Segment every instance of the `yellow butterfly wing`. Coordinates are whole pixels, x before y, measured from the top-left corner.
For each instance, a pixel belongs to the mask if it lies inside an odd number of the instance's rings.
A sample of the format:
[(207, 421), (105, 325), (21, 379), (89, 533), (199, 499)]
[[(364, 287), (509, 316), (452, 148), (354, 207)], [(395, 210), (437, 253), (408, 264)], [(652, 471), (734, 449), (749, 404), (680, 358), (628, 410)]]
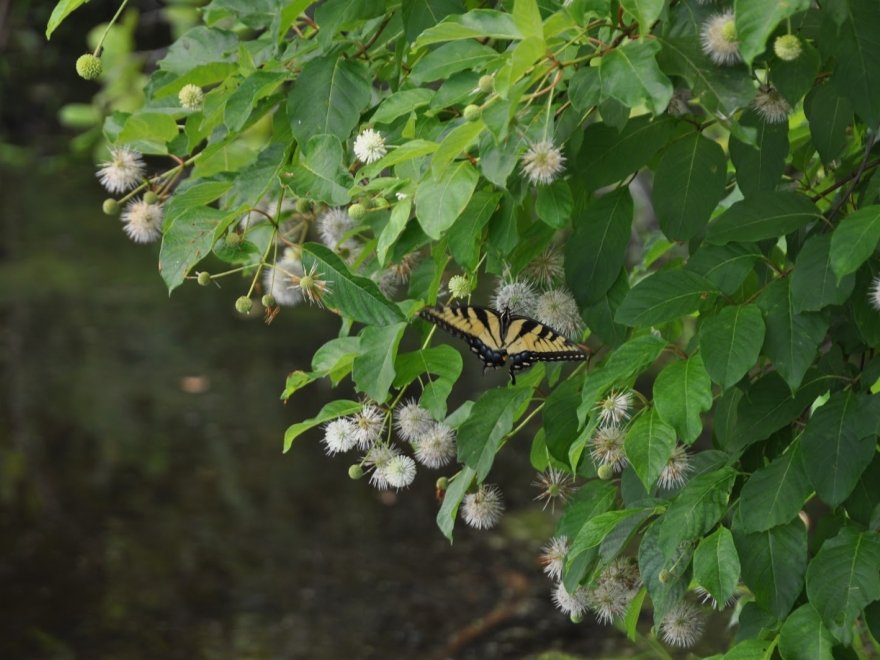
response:
[(529, 318), (516, 316), (512, 318), (506, 329), (504, 344), (507, 351), (512, 372), (526, 368), (537, 361), (560, 361), (585, 360), (587, 356), (578, 346), (548, 326)]
[(425, 308), (418, 313), (422, 318), (467, 341), (471, 349), (482, 361), (485, 367), (496, 368), (505, 364), (508, 357), (503, 344), (505, 327), (501, 315), (490, 309), (465, 305), (438, 305), (432, 308)]

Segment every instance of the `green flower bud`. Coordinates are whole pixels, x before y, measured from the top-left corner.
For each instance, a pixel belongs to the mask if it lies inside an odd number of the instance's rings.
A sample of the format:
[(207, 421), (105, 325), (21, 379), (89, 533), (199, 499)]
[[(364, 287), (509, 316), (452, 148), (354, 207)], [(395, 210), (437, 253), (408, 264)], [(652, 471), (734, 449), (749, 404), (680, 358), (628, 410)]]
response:
[(104, 200), (102, 207), (103, 213), (107, 215), (116, 215), (119, 211), (119, 205), (116, 199), (109, 198)]
[(612, 478), (614, 473), (612, 466), (608, 464), (603, 464), (598, 468), (597, 473), (598, 477), (603, 480), (608, 480)]
[(349, 467), (348, 472), (349, 477), (353, 480), (357, 480), (363, 477), (364, 474), (363, 469), (360, 464), (354, 464)]
[(493, 92), (494, 86), (494, 77), (491, 75), (484, 75), (479, 79), (478, 86), (479, 90), (485, 93)]
[(782, 61), (793, 61), (799, 58), (802, 51), (802, 47), (799, 39), (796, 35), (788, 34), (777, 37), (774, 43), (774, 52)]
[(471, 283), (469, 279), (466, 275), (455, 275), (450, 278), (448, 285), (448, 289), (452, 298), (465, 298), (471, 293)]
[(150, 205), (155, 204), (159, 201), (159, 197), (155, 192), (151, 191), (147, 191), (143, 197), (143, 201)]
[(202, 107), (204, 100), (204, 93), (201, 88), (193, 84), (186, 84), (179, 92), (178, 96), (180, 104), (184, 109), (197, 110)]
[(241, 241), (241, 236), (238, 232), (232, 231), (226, 235), (225, 240), (226, 245), (230, 247), (234, 247), (239, 245)]
[(447, 490), (449, 481), (447, 477), (439, 477), (435, 483), (435, 489), (439, 492), (444, 492)]
[(90, 52), (81, 56), (77, 59), (75, 67), (79, 76), (86, 80), (93, 80), (98, 78), (101, 74), (103, 70), (103, 65), (101, 60)]
[(570, 615), (570, 619), (572, 623), (577, 624), (581, 623), (583, 620), (583, 613), (573, 613)]
[(202, 271), (197, 274), (197, 283), (201, 286), (206, 286), (211, 282), (211, 277), (209, 273), (205, 271)]
[(266, 294), (262, 296), (261, 301), (262, 306), (266, 308), (272, 308), (276, 306), (276, 301), (274, 297), (270, 294)]
[(366, 209), (364, 205), (359, 203), (350, 205), (348, 209), (348, 216), (354, 220), (358, 220), (364, 217), (366, 213)]
[(463, 116), (466, 121), (473, 122), (477, 121), (481, 116), (482, 110), (479, 106), (472, 104), (465, 106), (463, 112)]
[(237, 312), (243, 315), (249, 314), (251, 310), (253, 305), (253, 301), (247, 296), (240, 296), (235, 303), (235, 308)]

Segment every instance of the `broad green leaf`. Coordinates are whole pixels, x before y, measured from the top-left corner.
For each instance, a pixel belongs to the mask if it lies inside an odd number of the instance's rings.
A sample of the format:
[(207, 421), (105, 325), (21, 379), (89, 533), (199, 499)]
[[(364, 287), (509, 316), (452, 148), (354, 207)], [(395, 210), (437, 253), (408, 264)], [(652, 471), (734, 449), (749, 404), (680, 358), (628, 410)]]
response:
[(380, 234), (377, 246), (377, 256), (381, 264), (385, 265), (388, 252), (405, 228), (410, 218), (410, 214), (412, 209), (412, 200), (410, 196), (397, 202), (391, 212), (388, 222)]
[(341, 56), (326, 56), (310, 60), (304, 65), (288, 96), (287, 112), (292, 134), (301, 145), (314, 136), (321, 134), (333, 134), (341, 141), (347, 141), (360, 119), (360, 115), (369, 104), (371, 96), (371, 86), (365, 67), (354, 59), (346, 59)]
[(723, 244), (733, 241), (756, 241), (780, 236), (801, 228), (809, 223), (820, 219), (821, 215), (815, 205), (806, 197), (798, 193), (768, 191), (759, 192), (748, 198), (737, 202), (708, 226), (707, 237), (710, 243)]
[(659, 224), (665, 235), (672, 240), (686, 241), (702, 233), (713, 211), (723, 196), (726, 179), (726, 158), (722, 149), (717, 143), (695, 132), (672, 144), (665, 152), (655, 171), (652, 197)]
[(665, 4), (665, 0), (621, 0), (621, 7), (639, 23), (641, 34), (648, 34), (652, 25), (659, 17)]
[(327, 421), (341, 417), (353, 414), (361, 410), (362, 404), (354, 401), (342, 400), (337, 400), (329, 403), (323, 407), (317, 416), (299, 423), (290, 426), (285, 433), (283, 451), (286, 453), (291, 447), (294, 440), (304, 432)]
[(778, 648), (783, 660), (824, 660), (833, 657), (832, 648), (835, 643), (834, 637), (822, 621), (821, 617), (811, 603), (805, 603), (787, 617), (780, 631)]
[(431, 159), (432, 173), (435, 179), (440, 177), (451, 163), (472, 145), (486, 127), (482, 119), (474, 122), (464, 122), (450, 131), (444, 138), (439, 147), (434, 153)]
[(476, 267), (480, 253), (481, 242), (477, 239), (482, 236), (483, 229), (496, 209), (501, 198), (501, 193), (484, 191), (480, 190), (474, 193), (461, 215), (455, 222), (448, 233), (448, 246), (453, 257), (459, 265), (468, 270), (472, 270)]
[(754, 110), (748, 110), (739, 121), (740, 126), (754, 129), (756, 133), (753, 144), (749, 144), (731, 135), (729, 143), (730, 157), (736, 169), (737, 186), (747, 198), (763, 191), (775, 191), (784, 171), (786, 159), (789, 151), (788, 126), (787, 122), (769, 123), (761, 119)]
[[(806, 575), (806, 589), (809, 602), (816, 609), (826, 626), (850, 636), (852, 627), (866, 605), (880, 598), (880, 540), (875, 532), (857, 533), (850, 528), (843, 528), (837, 536), (824, 542), (820, 550), (810, 563)], [(849, 643), (849, 639), (843, 639), (843, 643)]]
[(841, 96), (831, 84), (825, 84), (814, 87), (804, 100), (804, 111), (808, 120), (812, 140), (824, 164), (829, 163), (839, 156), (846, 146), (847, 140), (846, 132), (853, 120), (853, 113), (852, 104), (845, 96)]
[(838, 92), (849, 99), (857, 115), (869, 125), (876, 127), (880, 122), (880, 71), (875, 63), (880, 60), (880, 42), (876, 39), (880, 31), (880, 14), (874, 0), (848, 0), (844, 3), (837, 3), (846, 14), (846, 19), (840, 26), (837, 38), (833, 40), (835, 63), (831, 80)]
[(223, 111), (224, 123), (232, 131), (240, 131), (246, 124), (257, 102), (262, 98), (274, 92), (288, 77), (288, 73), (269, 71), (256, 71), (241, 82), (238, 87), (227, 100)]
[(447, 344), (398, 355), (395, 365), (396, 376), (393, 385), (398, 388), (405, 387), (423, 374), (436, 374), (438, 378), (425, 382), (421, 402), (437, 419), (446, 415), (446, 401), (454, 384), (461, 374), (463, 363), (460, 352)]
[(342, 144), (335, 135), (316, 135), (309, 139), (307, 144), (298, 150), (284, 180), (293, 192), (299, 196), (324, 202), (331, 205), (339, 205), (346, 204), (350, 198), (348, 190), (351, 186), (352, 180), (344, 165)]
[(144, 153), (159, 154), (167, 153), (167, 143), (175, 139), (179, 133), (177, 124), (173, 118), (166, 114), (155, 112), (139, 112), (129, 116), (117, 138), (117, 143), (130, 145), (134, 148)]
[(668, 270), (654, 273), (640, 282), (630, 290), (615, 314), (615, 321), (633, 327), (658, 325), (696, 311), (706, 301), (716, 294), (715, 288), (709, 281), (693, 272), (684, 270)]
[(656, 410), (646, 410), (629, 426), (625, 438), (625, 450), (627, 458), (644, 486), (646, 491), (651, 493), (675, 446), (676, 442), (675, 430), (670, 425), (663, 421)]
[(702, 540), (695, 550), (693, 561), (694, 565), (694, 579), (714, 598), (717, 603), (726, 603), (736, 590), (740, 575), (740, 562), (731, 532), (721, 525), (715, 532)]
[(409, 0), (401, 4), (401, 13), (405, 31), (406, 40), (411, 43), (426, 29), (434, 26), (447, 16), (451, 14), (459, 14), (465, 11), (464, 4), (459, 0)]
[(488, 390), (475, 403), (468, 418), (458, 429), (458, 456), (460, 461), (475, 471), (479, 481), (483, 480), (490, 470), (501, 441), (512, 428), (515, 414), (530, 397), (532, 393), (530, 388), (505, 387)]
[(413, 46), (415, 50), (434, 43), (467, 39), (473, 39), (490, 38), (508, 40), (515, 40), (522, 39), (523, 35), (517, 27), (511, 15), (500, 11), (487, 9), (476, 9), (460, 15), (449, 16), (436, 25), (425, 30), (418, 38)]
[(715, 315), (704, 318), (700, 327), (700, 350), (706, 370), (711, 378), (725, 390), (736, 383), (755, 365), (764, 341), (765, 328), (760, 309), (755, 304), (726, 306)]
[(203, 65), (221, 62), (232, 63), (236, 61), (236, 56), (239, 43), (235, 34), (229, 31), (206, 27), (201, 25), (188, 30), (175, 41), (167, 50), (165, 56), (156, 64), (161, 70), (170, 72), (182, 77)]
[[(593, 480), (573, 493), (557, 526), (556, 535), (573, 539), (587, 522), (609, 510), (613, 506), (617, 490), (613, 484), (599, 480)], [(575, 561), (567, 562), (563, 574), (563, 582), (568, 589), (574, 590), (579, 583), (586, 575), (591, 565), (595, 560), (598, 554), (598, 548), (594, 547), (582, 553)]]
[(880, 205), (873, 205), (860, 208), (843, 219), (831, 235), (830, 258), (832, 268), (838, 279), (856, 271), (875, 251), (880, 238)]
[[(661, 620), (667, 612), (680, 603), (688, 588), (689, 574), (684, 570), (690, 562), (690, 557), (686, 554), (667, 557), (660, 542), (660, 537), (664, 523), (664, 518), (660, 517), (645, 530), (638, 552), (639, 571), (653, 604), (655, 625)], [(665, 572), (666, 578), (661, 582), (660, 575)]]
[(609, 511), (598, 515), (592, 518), (584, 524), (575, 537), (568, 555), (567, 561), (572, 561), (585, 551), (598, 547), (606, 536), (611, 533), (614, 528), (627, 519), (643, 513), (643, 510), (634, 508)]
[[(738, 642), (721, 657), (724, 660), (770, 660), (773, 656), (773, 641), (762, 639), (743, 639), (743, 641)], [(711, 656), (715, 660), (719, 660), (719, 656)]]
[(303, 265), (307, 271), (315, 264), (320, 278), (328, 284), (328, 291), (324, 297), (324, 303), (328, 306), (338, 309), (341, 314), (356, 322), (374, 325), (387, 325), (403, 321), (403, 316), (397, 307), (384, 296), (372, 280), (352, 274), (342, 260), (327, 247), (314, 243), (305, 243), (303, 247)]
[(597, 302), (606, 294), (618, 278), (626, 256), (626, 249), (630, 242), (633, 213), (633, 201), (628, 189), (622, 188), (600, 198), (580, 212), (576, 211), (573, 220), (574, 231), (567, 243), (565, 265), (566, 279), (579, 305), (584, 306)]
[(180, 214), (175, 221), (165, 228), (163, 235), (159, 258), (159, 271), (170, 293), (182, 283), (192, 267), (208, 254), (218, 237), (237, 214), (225, 212), (209, 207), (192, 207)]
[(831, 234), (823, 234), (810, 237), (803, 245), (798, 255), (796, 265), (791, 276), (791, 294), (794, 312), (799, 313), (805, 311), (818, 311), (829, 305), (839, 305), (845, 303), (855, 287), (855, 276), (851, 274), (845, 276), (838, 282), (833, 272), (830, 258)]
[(442, 502), (436, 518), (438, 527), (451, 544), (453, 530), (459, 507), (463, 499), (474, 480), (475, 472), (472, 468), (464, 466), (459, 473), (450, 480), (448, 487), (444, 493)]
[(812, 490), (804, 468), (801, 446), (799, 442), (787, 452), (774, 460), (768, 465), (756, 470), (744, 485), (741, 492), (739, 512), (741, 519), (740, 529), (747, 533), (765, 531), (773, 527), (787, 523), (797, 516)]
[(685, 443), (692, 444), (699, 436), (703, 428), (700, 414), (711, 409), (713, 401), (710, 378), (705, 368), (701, 355), (698, 353), (685, 360), (678, 360), (669, 364), (658, 374), (653, 386), (654, 404), (661, 419), (672, 426)]
[(580, 384), (577, 380), (567, 380), (557, 386), (546, 400), (543, 412), (543, 425), (547, 450), (552, 457), (564, 464), (568, 462), (569, 448), (577, 436), (578, 430), (577, 406), (581, 399)]
[(430, 52), (416, 63), (410, 74), (410, 80), (417, 85), (441, 79), (447, 79), (451, 74), (464, 70), (481, 70), (484, 64), (498, 57), (498, 53), (493, 49), (474, 40), (453, 41), (442, 45)]
[(438, 143), (430, 141), (418, 139), (414, 139), (401, 145), (395, 149), (391, 150), (388, 154), (379, 160), (372, 164), (364, 167), (358, 171), (358, 176), (364, 178), (370, 178), (376, 176), (385, 169), (391, 166), (409, 162), (435, 152), (439, 147)]
[(771, 361), (793, 391), (799, 386), (807, 370), (812, 363), (820, 344), (825, 336), (829, 322), (821, 314), (813, 312), (804, 312), (799, 314), (795, 312), (790, 279), (776, 281), (767, 288), (758, 300), (758, 304), (764, 313), (766, 329), (763, 352)]
[(801, 55), (793, 61), (775, 59), (772, 64), (773, 71), (772, 81), (777, 90), (792, 107), (799, 103), (814, 86), (821, 62), (821, 57), (818, 51), (807, 41), (801, 41)]
[(352, 378), (358, 390), (366, 394), (375, 401), (384, 402), (395, 377), (394, 363), (406, 323), (402, 322), (385, 326), (367, 326), (361, 333), (360, 353), (353, 361)]
[(736, 25), (736, 33), (740, 51), (746, 64), (751, 64), (754, 58), (764, 52), (768, 37), (772, 34), (779, 23), (796, 13), (810, 8), (810, 0), (788, 0), (784, 2), (768, 2), (764, 0), (734, 0), (734, 10)]
[(312, 360), (312, 372), (297, 370), (288, 374), (281, 398), (284, 402), (291, 397), (295, 392), (322, 377), (329, 376), (334, 385), (351, 372), (351, 366), (360, 349), (360, 337), (341, 337), (329, 341), (316, 351)]
[(844, 504), (848, 517), (867, 527), (870, 523), (872, 517), (880, 502), (880, 452), (874, 456), (871, 463), (861, 476), (855, 488)]
[(670, 557), (681, 542), (700, 538), (715, 526), (727, 510), (730, 492), (737, 474), (731, 466), (716, 470), (701, 474), (691, 479), (676, 496), (661, 519), (661, 526), (658, 539), (665, 556)]
[(59, 0), (53, 10), (48, 20), (45, 32), (46, 39), (49, 40), (54, 31), (63, 21), (67, 16), (75, 10), (90, 0)]
[(512, 15), (514, 22), (516, 26), (525, 38), (538, 38), (543, 40), (543, 21), (536, 0), (514, 0)]
[(758, 604), (780, 619), (784, 619), (802, 591), (807, 561), (807, 540), (806, 529), (800, 518), (795, 518), (791, 523), (752, 534), (735, 533), (734, 538), (740, 559), (743, 580), (753, 593)]
[(834, 393), (829, 401), (814, 412), (805, 429), (802, 438), (803, 455), (807, 474), (819, 497), (830, 506), (835, 507), (844, 501), (854, 489), (861, 475), (870, 463), (875, 453), (876, 437), (873, 433), (867, 434), (860, 433), (859, 420), (861, 399), (850, 391)]
[(568, 84), (568, 95), (574, 108), (579, 111), (583, 111), (590, 107), (598, 104), (601, 96), (601, 86), (602, 82), (598, 67), (591, 67), (585, 66), (578, 69), (574, 74)]
[(434, 90), (423, 88), (416, 88), (395, 92), (385, 98), (371, 117), (372, 124), (387, 124), (404, 115), (408, 115), (416, 109), (429, 103), (434, 95)]
[(686, 268), (703, 276), (723, 292), (729, 295), (737, 291), (749, 273), (753, 271), (755, 262), (762, 258), (762, 254), (754, 244), (733, 242), (722, 245), (715, 245), (705, 244), (691, 256), (687, 263)]
[(174, 223), (179, 216), (190, 209), (206, 206), (224, 195), (233, 186), (231, 181), (201, 181), (185, 188), (182, 186), (176, 190), (171, 197), (163, 206), (164, 223), (167, 227)]
[(583, 131), (583, 145), (575, 163), (575, 168), (580, 183), (589, 191), (620, 181), (647, 164), (667, 142), (675, 127), (675, 123), (668, 117), (660, 117), (652, 121), (648, 114), (629, 120), (621, 131), (604, 123), (593, 123)]
[(603, 98), (612, 98), (629, 107), (634, 107), (644, 103), (653, 114), (658, 115), (665, 109), (671, 99), (673, 90), (671, 82), (658, 66), (655, 57), (660, 48), (656, 41), (638, 40), (640, 41), (627, 41), (602, 57), (599, 68), (601, 79), (601, 87)]
[(557, 229), (566, 227), (572, 214), (573, 204), (573, 196), (568, 182), (559, 180), (547, 185), (543, 185), (538, 187), (535, 203), (535, 209), (538, 217), (548, 225)]
[(467, 161), (461, 161), (451, 166), (444, 171), (443, 175), (436, 179), (429, 175), (418, 185), (415, 195), (416, 212), (419, 223), (427, 235), (436, 240), (440, 238), (446, 230), (450, 228), (467, 206), (479, 180), (479, 175), (475, 168)]
[(628, 330), (626, 326), (614, 322), (614, 316), (618, 307), (622, 302), (629, 290), (629, 286), (625, 270), (621, 270), (620, 274), (606, 295), (594, 304), (582, 307), (582, 317), (592, 333), (610, 348), (615, 348), (621, 345), (627, 338)]

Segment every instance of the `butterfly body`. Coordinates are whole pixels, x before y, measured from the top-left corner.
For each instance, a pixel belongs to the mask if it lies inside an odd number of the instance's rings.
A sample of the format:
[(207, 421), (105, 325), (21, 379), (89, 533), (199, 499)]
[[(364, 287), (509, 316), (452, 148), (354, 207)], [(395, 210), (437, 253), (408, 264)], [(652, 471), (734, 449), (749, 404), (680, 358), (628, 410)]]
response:
[(501, 312), (488, 308), (466, 305), (439, 305), (421, 310), (420, 317), (467, 341), (471, 350), (483, 361), (484, 369), (507, 366), (510, 371), (511, 380), (515, 385), (515, 374), (539, 361), (585, 360), (587, 356), (578, 346), (550, 327), (527, 317), (513, 315), (506, 309)]

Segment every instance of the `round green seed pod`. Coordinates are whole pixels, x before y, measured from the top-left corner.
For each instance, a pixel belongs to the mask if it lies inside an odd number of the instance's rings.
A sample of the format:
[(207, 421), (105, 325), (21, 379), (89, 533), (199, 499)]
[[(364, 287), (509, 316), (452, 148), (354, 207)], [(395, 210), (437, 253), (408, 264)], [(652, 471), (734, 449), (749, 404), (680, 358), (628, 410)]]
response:
[(151, 191), (147, 191), (143, 197), (144, 202), (151, 205), (155, 204), (159, 201), (159, 197), (155, 192)]
[(360, 464), (354, 464), (349, 467), (348, 472), (349, 477), (354, 480), (357, 480), (363, 477), (364, 474), (363, 469)]
[(439, 477), (435, 483), (435, 489), (440, 492), (444, 492), (447, 490), (449, 481), (447, 477)]
[(75, 67), (79, 76), (86, 80), (93, 80), (98, 78), (101, 74), (103, 70), (103, 65), (101, 59), (90, 53), (81, 55), (77, 60)]
[(366, 213), (366, 209), (364, 205), (359, 203), (351, 204), (348, 209), (348, 216), (354, 220), (358, 220), (364, 217)]
[(249, 314), (251, 310), (253, 305), (253, 301), (247, 296), (240, 296), (235, 303), (235, 308), (237, 312), (243, 315)]
[(582, 622), (584, 617), (582, 613), (574, 613), (570, 615), (570, 619), (572, 623), (578, 624)]
[(272, 308), (276, 306), (276, 301), (273, 295), (267, 293), (267, 294), (263, 295), (261, 299), (261, 303), (263, 307), (268, 308)]
[(796, 35), (790, 34), (778, 36), (774, 43), (774, 52), (782, 61), (794, 61), (800, 57), (802, 50), (800, 39)]
[(490, 75), (484, 75), (479, 79), (478, 86), (481, 92), (488, 93), (494, 90), (494, 77)]
[(470, 104), (465, 107), (463, 111), (463, 116), (466, 121), (473, 122), (479, 120), (481, 116), (482, 110), (478, 105)]
[(598, 477), (603, 480), (608, 480), (612, 478), (614, 473), (612, 466), (607, 464), (604, 464), (598, 467), (597, 473)]
[(197, 274), (197, 283), (201, 286), (206, 286), (211, 282), (211, 277), (209, 273), (205, 271), (202, 271)]
[(110, 198), (104, 200), (102, 204), (102, 210), (104, 214), (109, 215), (114, 215), (118, 214), (119, 210), (119, 205), (117, 200)]
[(225, 240), (226, 245), (230, 247), (234, 247), (240, 244), (242, 239), (240, 233), (233, 231), (226, 235)]

